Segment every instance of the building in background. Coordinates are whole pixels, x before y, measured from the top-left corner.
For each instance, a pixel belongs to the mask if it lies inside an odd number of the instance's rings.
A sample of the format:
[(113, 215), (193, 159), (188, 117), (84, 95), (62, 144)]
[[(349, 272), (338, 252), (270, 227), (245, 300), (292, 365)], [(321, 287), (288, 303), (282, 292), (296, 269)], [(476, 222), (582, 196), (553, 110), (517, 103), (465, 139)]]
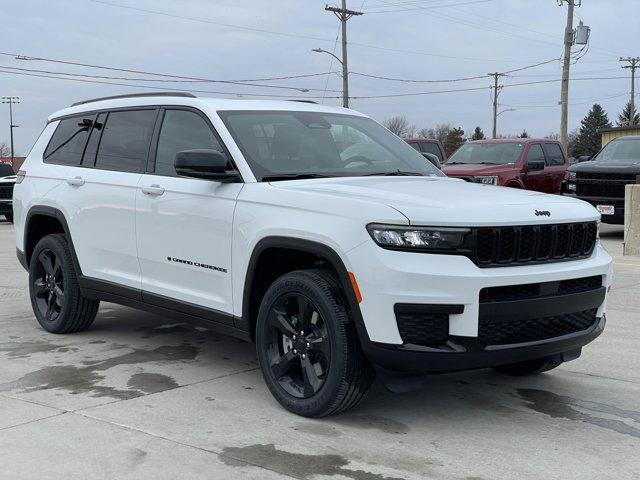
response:
[(629, 126), (617, 127), (602, 129), (598, 131), (602, 136), (602, 148), (606, 145), (612, 140), (619, 137), (626, 136), (640, 136), (640, 125), (631, 125)]

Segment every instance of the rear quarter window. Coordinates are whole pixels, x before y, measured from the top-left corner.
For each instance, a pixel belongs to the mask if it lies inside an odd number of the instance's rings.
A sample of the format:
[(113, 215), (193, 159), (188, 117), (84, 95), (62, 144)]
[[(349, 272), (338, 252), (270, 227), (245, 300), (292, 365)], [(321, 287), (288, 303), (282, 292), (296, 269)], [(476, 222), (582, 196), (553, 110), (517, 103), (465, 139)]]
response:
[(64, 165), (80, 165), (87, 140), (90, 127), (96, 115), (86, 115), (84, 116), (75, 116), (61, 120), (55, 130), (43, 155), (43, 162)]

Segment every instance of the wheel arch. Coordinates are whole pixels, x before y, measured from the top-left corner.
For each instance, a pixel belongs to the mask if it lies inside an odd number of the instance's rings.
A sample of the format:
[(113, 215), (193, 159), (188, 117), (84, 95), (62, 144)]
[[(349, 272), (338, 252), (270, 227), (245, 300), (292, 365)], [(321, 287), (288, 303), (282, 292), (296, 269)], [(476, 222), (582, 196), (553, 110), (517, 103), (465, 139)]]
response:
[[(363, 323), (361, 311), (350, 281), (349, 273), (340, 255), (331, 247), (318, 242), (290, 237), (273, 236), (261, 239), (256, 245), (252, 252), (247, 268), (244, 283), (242, 302), (242, 328), (248, 330), (252, 339), (255, 339), (255, 330), (258, 308), (267, 289), (271, 282), (261, 284), (258, 269), (265, 261), (265, 256), (276, 251), (287, 252), (315, 258), (321, 261), (325, 261), (336, 273), (341, 285), (359, 333), (363, 331)], [(285, 269), (283, 274), (299, 268)]]
[(69, 245), (76, 272), (80, 276), (82, 273), (76, 253), (68, 224), (63, 212), (56, 208), (48, 206), (34, 206), (29, 209), (25, 219), (24, 246), (24, 253), (25, 267), (28, 268), (33, 250), (40, 239), (49, 234), (60, 233), (64, 234)]

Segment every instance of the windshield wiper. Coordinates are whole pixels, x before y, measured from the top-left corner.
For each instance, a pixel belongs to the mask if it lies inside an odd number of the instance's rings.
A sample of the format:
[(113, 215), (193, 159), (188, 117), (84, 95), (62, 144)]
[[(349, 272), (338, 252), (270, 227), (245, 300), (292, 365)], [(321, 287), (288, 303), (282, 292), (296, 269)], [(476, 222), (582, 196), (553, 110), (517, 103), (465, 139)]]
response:
[(381, 172), (371, 173), (363, 175), (364, 176), (425, 176), (421, 173), (417, 172), (409, 172), (397, 170), (398, 171), (385, 172)]
[(262, 177), (262, 181), (271, 181), (290, 180), (303, 179), (326, 178), (330, 178), (332, 175), (327, 175), (311, 173), (289, 173), (291, 174), (286, 174), (266, 175)]

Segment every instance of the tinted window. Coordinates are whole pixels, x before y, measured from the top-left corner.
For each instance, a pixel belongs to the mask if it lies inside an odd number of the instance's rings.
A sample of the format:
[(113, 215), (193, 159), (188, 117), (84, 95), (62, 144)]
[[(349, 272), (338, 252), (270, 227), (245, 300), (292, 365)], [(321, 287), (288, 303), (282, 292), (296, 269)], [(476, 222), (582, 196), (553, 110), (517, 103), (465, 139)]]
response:
[(534, 144), (529, 147), (526, 159), (526, 163), (532, 162), (541, 161), (545, 162), (545, 156), (542, 148), (540, 144)]
[(223, 153), (223, 149), (205, 120), (199, 115), (191, 111), (179, 110), (166, 110), (158, 142), (155, 163), (155, 173), (162, 175), (176, 175), (174, 164), (176, 154), (181, 151), (196, 149), (214, 149)]
[(409, 145), (415, 149), (415, 150), (420, 151), (420, 147), (418, 143), (416, 142), (408, 142)]
[(106, 113), (100, 113), (93, 125), (85, 150), (82, 162), (83, 166), (94, 167), (96, 154), (101, 135), (107, 115)]
[(153, 131), (156, 114), (156, 110), (139, 110), (135, 111), (122, 111), (110, 112), (107, 118), (100, 141), (95, 164), (96, 168), (129, 172), (139, 172), (147, 158), (148, 152)]
[(0, 178), (8, 176), (13, 176), (15, 173), (13, 171), (12, 167), (9, 165), (4, 163), (0, 163)]
[(60, 121), (44, 153), (44, 162), (51, 163), (66, 165), (79, 165), (81, 161), (91, 125), (95, 115), (81, 116), (64, 119)]
[(547, 159), (547, 165), (562, 165), (565, 163), (561, 148), (558, 144), (545, 144), (545, 148)]
[(432, 143), (428, 142), (421, 142), (421, 151), (423, 152), (432, 154), (437, 156), (440, 161), (442, 162), (443, 160), (441, 152), (437, 144)]

